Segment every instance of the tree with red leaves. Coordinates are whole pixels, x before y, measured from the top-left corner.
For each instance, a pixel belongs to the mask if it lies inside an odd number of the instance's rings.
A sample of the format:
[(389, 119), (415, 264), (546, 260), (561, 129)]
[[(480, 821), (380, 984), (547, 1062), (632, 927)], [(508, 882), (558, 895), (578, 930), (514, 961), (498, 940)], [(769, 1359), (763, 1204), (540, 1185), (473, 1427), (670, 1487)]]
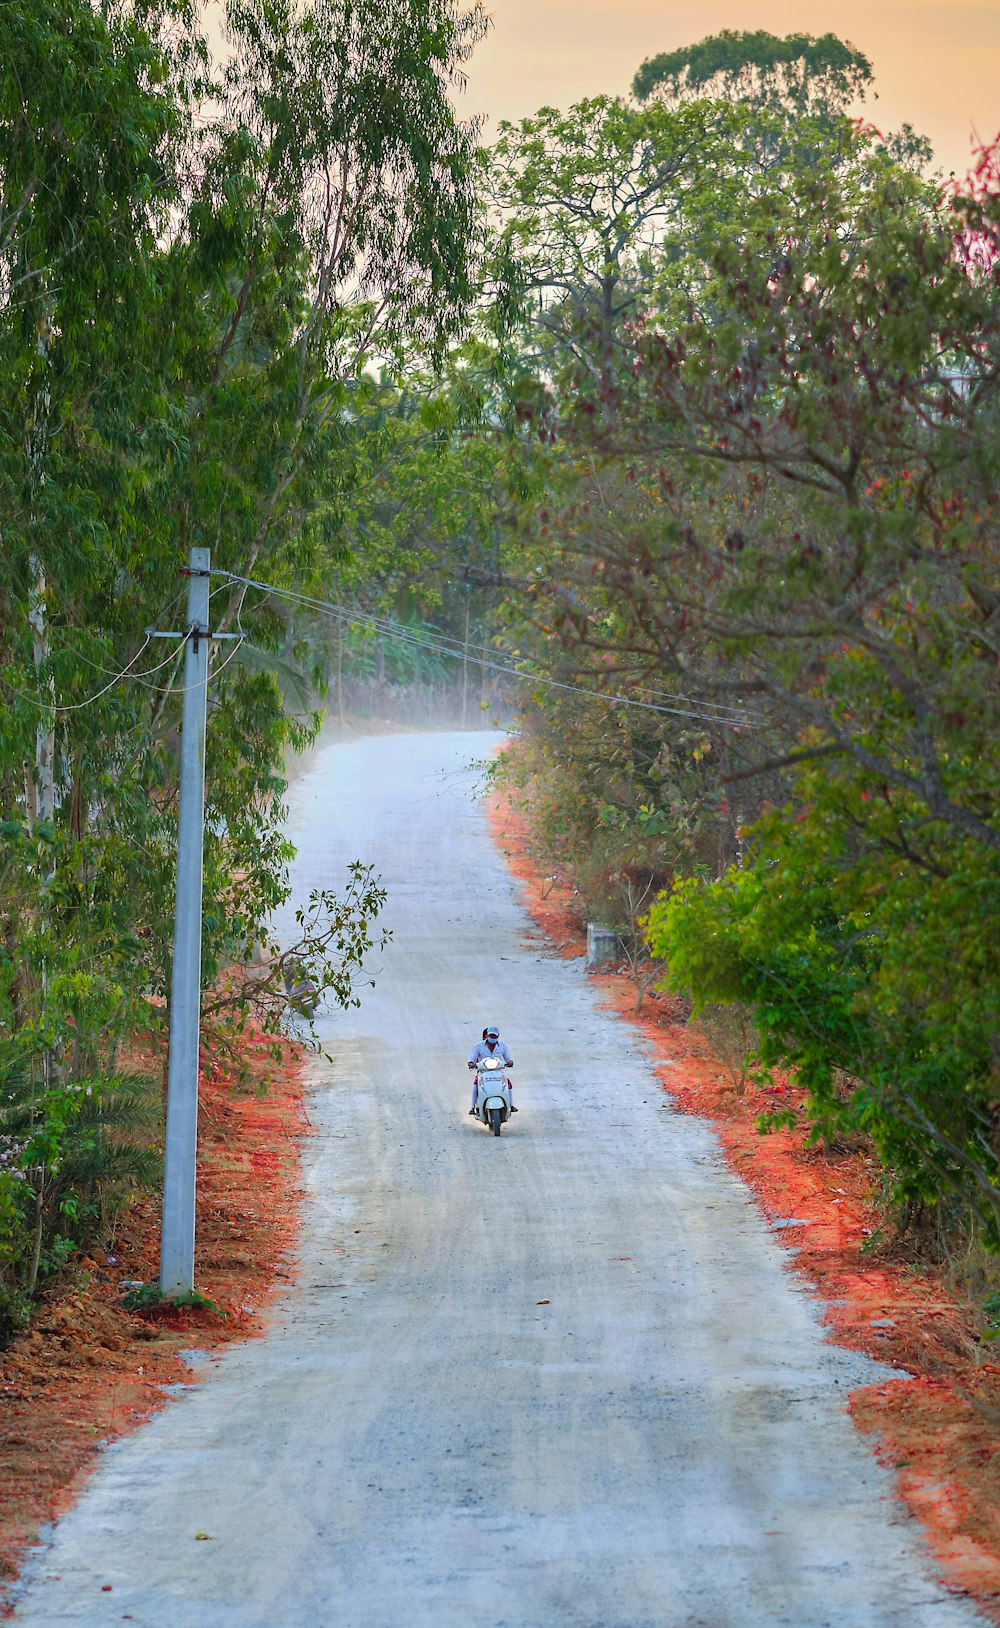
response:
[(938, 1205), (948, 1193), (1000, 1238), (1000, 1076), (995, 1048), (1000, 897), (1000, 632), (1000, 194), (997, 146), (984, 150), (967, 185), (947, 196), (895, 159), (874, 131), (839, 124), (818, 161), (815, 129), (798, 146), (788, 131), (781, 166), (760, 166), (740, 198), (689, 220), (663, 289), (631, 323), (611, 414), (586, 414), (590, 382), (567, 371), (557, 383), (564, 453), (539, 541), (527, 614), (543, 638), (533, 649), (548, 671), (644, 707), (642, 794), (663, 818), (707, 761), (727, 869), (714, 884), (673, 844), (675, 901), (653, 912), (651, 942), (695, 999), (747, 1001), (756, 1014), (765, 1062), (797, 1067), (818, 1133), (864, 1130), (883, 1157), (899, 1199), (912, 1206)]

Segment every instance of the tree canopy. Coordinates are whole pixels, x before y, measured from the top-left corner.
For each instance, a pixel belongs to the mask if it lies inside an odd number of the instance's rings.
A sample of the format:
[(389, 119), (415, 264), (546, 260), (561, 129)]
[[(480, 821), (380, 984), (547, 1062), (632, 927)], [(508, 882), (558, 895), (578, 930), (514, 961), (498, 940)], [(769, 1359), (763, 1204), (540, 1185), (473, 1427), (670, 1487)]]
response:
[(872, 65), (864, 54), (830, 32), (818, 38), (801, 32), (781, 37), (764, 30), (740, 31), (726, 29), (693, 45), (657, 54), (645, 60), (634, 76), (631, 89), (640, 103), (656, 96), (678, 102), (690, 99), (719, 97), (807, 116), (834, 116), (846, 113), (866, 92), (873, 81)]
[[(4, 561), (0, 647), (0, 896), (4, 905), (0, 953), (0, 1324), (13, 1320), (99, 1208), (93, 1194), (67, 1190), (67, 1148), (96, 1102), (124, 1112), (120, 1067), (135, 1034), (163, 1023), (168, 997), (182, 641), (152, 642), (148, 629), (177, 629), (183, 617), (183, 567), (192, 544), (209, 546), (216, 568), (292, 591), (326, 586), (342, 532), (342, 501), (366, 427), (377, 437), (379, 410), (368, 361), (371, 354), (439, 355), (469, 305), (478, 158), (475, 128), (455, 117), (448, 94), (484, 24), (480, 11), (441, 0), (399, 0), (392, 8), (318, 0), (304, 6), (232, 0), (225, 13), (231, 55), (221, 73), (212, 67), (197, 8), (186, 4), (34, 0), (0, 10), (0, 516)], [(249, 1020), (273, 1031), (284, 1010), (288, 956), (317, 989), (347, 1003), (382, 895), (364, 863), (304, 915), (299, 946), (271, 947), (269, 917), (286, 896), (290, 848), (282, 831), (285, 750), (309, 739), (319, 720), (284, 605), (218, 577), (212, 616), (240, 637), (213, 657), (209, 701), (203, 961), (208, 1039), (216, 1045)]]
[(451, 679), (467, 722), (473, 663), (522, 677), (522, 739), (507, 760), (534, 797), (536, 839), (640, 959), (697, 1001), (738, 1001), (758, 1034), (758, 1066), (796, 1068), (814, 1135), (865, 1135), (902, 1207), (952, 1210), (1000, 1242), (996, 977), (998, 854), (997, 528), (1000, 226), (997, 149), (986, 147), (970, 185), (942, 196), (912, 130), (884, 136), (848, 116), (872, 82), (868, 59), (838, 38), (728, 31), (645, 62), (628, 97), (605, 94), (503, 126), (490, 152), (451, 100), (486, 18), (463, 0), (227, 0), (227, 61), (216, 66), (190, 0), (30, 0), (0, 9), (0, 789), (0, 1323), (11, 1325), (100, 1211), (85, 1154), (143, 1115), (128, 1048), (167, 1015), (182, 640), (154, 643), (149, 629), (178, 629), (188, 548), (212, 549), (216, 627), (237, 636), (213, 656), (209, 704), (204, 965), (206, 1038), (226, 1046), (243, 1023), (279, 1027), (289, 984), (351, 1002), (383, 892), (361, 855), (338, 893), (315, 896), (282, 953), (268, 923), (288, 894), (284, 754), (315, 732), (327, 684), (344, 707), (344, 674)]
[[(814, 1136), (865, 1134), (879, 1154), (902, 1213), (973, 1214), (988, 1241), (1000, 1240), (996, 957), (1000, 844), (996, 659), (998, 230), (995, 148), (967, 189), (943, 196), (890, 138), (790, 99), (784, 89), (735, 105), (679, 95), (654, 101), (665, 147), (696, 119), (712, 135), (711, 162), (700, 174), (679, 161), (643, 249), (621, 271), (592, 230), (592, 106), (538, 117), (540, 151), (498, 151), (526, 207), (508, 205), (534, 288), (551, 290), (524, 313), (525, 355), (534, 358), (538, 410), (523, 419), (546, 450), (547, 485), (509, 552), (507, 614), (535, 680), (515, 769), (531, 792), (546, 862), (567, 866), (594, 917), (637, 945), (653, 893), (646, 940), (671, 983), (700, 1002), (741, 1002), (757, 1029), (759, 1066), (795, 1069)], [(615, 326), (595, 327), (591, 292), (605, 277), (616, 291)], [(727, 62), (711, 41), (696, 73)], [(597, 377), (594, 332), (606, 340)]]

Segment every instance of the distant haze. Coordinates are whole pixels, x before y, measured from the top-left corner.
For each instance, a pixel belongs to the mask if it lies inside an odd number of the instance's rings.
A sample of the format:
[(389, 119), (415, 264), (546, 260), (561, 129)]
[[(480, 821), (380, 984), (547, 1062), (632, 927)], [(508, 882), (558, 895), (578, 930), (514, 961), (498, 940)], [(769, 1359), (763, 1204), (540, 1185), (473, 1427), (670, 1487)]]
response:
[(807, 6), (787, 0), (762, 0), (752, 7), (739, 0), (702, 0), (697, 4), (648, 0), (487, 0), (494, 28), (469, 65), (469, 89), (458, 101), (462, 113), (487, 115), (486, 138), (494, 134), (500, 118), (519, 119), (548, 104), (559, 108), (598, 93), (625, 94), (640, 63), (649, 55), (691, 44), (726, 27), (747, 30), (763, 28), (780, 35), (802, 31), (817, 35), (832, 31), (864, 52), (873, 64), (878, 101), (869, 97), (862, 111), (878, 127), (897, 128), (906, 120), (933, 141), (937, 166), (963, 175), (969, 167), (973, 130), (987, 143), (1000, 131), (1000, 0), (814, 0)]

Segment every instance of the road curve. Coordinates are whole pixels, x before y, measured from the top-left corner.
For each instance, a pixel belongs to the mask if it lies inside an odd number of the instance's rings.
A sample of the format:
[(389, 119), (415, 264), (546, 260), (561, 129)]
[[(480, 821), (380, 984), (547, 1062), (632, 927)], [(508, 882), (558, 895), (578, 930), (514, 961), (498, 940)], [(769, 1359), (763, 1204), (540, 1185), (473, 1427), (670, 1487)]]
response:
[[(297, 888), (338, 883), (350, 858), (373, 859), (388, 883), (394, 940), (364, 1007), (325, 1026), (335, 1063), (315, 1062), (300, 1278), (272, 1315), (266, 1338), (226, 1350), (203, 1377), (135, 1435), (108, 1449), (82, 1497), (32, 1564), (14, 1619), (24, 1627), (142, 1628), (846, 1628), (969, 1628), (983, 1619), (938, 1584), (917, 1530), (843, 1410), (850, 1387), (886, 1377), (886, 1370), (826, 1343), (816, 1309), (702, 1122), (672, 1113), (630, 1028), (600, 1008), (581, 966), (546, 955), (490, 842), (472, 788), (495, 735), (399, 735), (324, 748), (295, 787), (290, 826), (298, 845)], [(467, 1118), (466, 1052), (486, 1021), (499, 1021), (514, 1053), (518, 1117), (498, 1140)]]

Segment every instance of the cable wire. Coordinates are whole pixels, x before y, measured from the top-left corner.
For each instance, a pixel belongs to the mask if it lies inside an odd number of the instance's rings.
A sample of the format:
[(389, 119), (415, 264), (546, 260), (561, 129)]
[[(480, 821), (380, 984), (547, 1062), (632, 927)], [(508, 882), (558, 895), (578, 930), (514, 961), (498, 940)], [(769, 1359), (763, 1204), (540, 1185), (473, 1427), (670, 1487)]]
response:
[[(391, 620), (371, 613), (359, 614), (345, 607), (231, 572), (213, 569), (211, 574), (276, 597), (287, 599), (331, 616), (346, 625), (368, 627), (424, 649), (456, 659), (468, 659), (475, 665), (516, 678), (523, 682), (539, 684), (605, 702), (718, 725), (749, 727), (763, 718), (762, 714), (684, 696), (677, 698), (693, 702), (693, 707), (684, 708), (591, 689), (583, 685), (555, 679), (498, 661), (495, 657), (468, 655), (462, 642), (444, 637), (420, 635)], [(475, 645), (468, 649), (484, 649), (488, 647)], [(655, 696), (670, 693), (652, 691)]]
[[(173, 648), (163, 660), (137, 673), (132, 673), (125, 670), (131, 682), (139, 682), (160, 671), (174, 659), (187, 638), (187, 634), (177, 634), (178, 645)], [(113, 678), (120, 678), (122, 674), (114, 675), (111, 670), (100, 665), (69, 644), (61, 642), (60, 649), (67, 651), (94, 671)], [(136, 661), (142, 652), (141, 648), (132, 661)], [(150, 643), (151, 635), (147, 635), (146, 643)], [(77, 703), (82, 705), (87, 703)]]
[(148, 633), (142, 644), (125, 668), (113, 676), (106, 685), (85, 700), (68, 704), (49, 703), (9, 685), (12, 692), (42, 710), (59, 714), (73, 712), (91, 705), (105, 695), (120, 682), (129, 677), (131, 668), (152, 641)]
[[(100, 699), (120, 682), (127, 681), (159, 694), (184, 695), (190, 686), (176, 687), (172, 680), (161, 686), (146, 682), (148, 675), (158, 672), (172, 662), (178, 662), (190, 633), (186, 632), (177, 636), (178, 643), (163, 660), (139, 674), (129, 671), (152, 641), (148, 632), (142, 644), (126, 666), (111, 677), (110, 682), (89, 697), (76, 703), (60, 704), (46, 702), (10, 684), (5, 686), (11, 693), (43, 710), (61, 714), (83, 709)], [(209, 672), (206, 683), (217, 677), (236, 656), (248, 636), (240, 626), (240, 637), (225, 660)], [(65, 644), (61, 647), (98, 672), (108, 672), (71, 647)]]
[[(601, 700), (613, 705), (624, 705), (665, 714), (692, 718), (702, 722), (746, 727), (752, 720), (764, 721), (764, 715), (756, 711), (733, 708), (720, 703), (682, 696), (676, 698), (692, 701), (697, 710), (640, 700), (634, 697), (593, 690), (579, 684), (562, 681), (500, 662), (494, 657), (467, 655), (462, 641), (417, 633), (401, 624), (373, 613), (357, 613), (342, 607), (285, 589), (225, 573), (233, 580), (325, 612), (346, 625), (366, 627), (422, 649), (457, 659), (466, 659), (479, 666), (529, 682), (536, 683)], [(665, 698), (672, 692), (646, 691)], [(469, 645), (469, 649), (485, 649), (485, 646)]]
[[(135, 679), (144, 687), (159, 694), (173, 694), (181, 697), (192, 688), (197, 688), (200, 686), (175, 685), (172, 679), (165, 685), (146, 684), (140, 679)], [(234, 659), (242, 645), (249, 637), (240, 626), (240, 636), (233, 649), (223, 662), (209, 671), (206, 683), (211, 682)], [(172, 653), (172, 659), (180, 656), (189, 634), (184, 634), (182, 638), (182, 646)], [(212, 635), (208, 634), (208, 640), (212, 643)]]

